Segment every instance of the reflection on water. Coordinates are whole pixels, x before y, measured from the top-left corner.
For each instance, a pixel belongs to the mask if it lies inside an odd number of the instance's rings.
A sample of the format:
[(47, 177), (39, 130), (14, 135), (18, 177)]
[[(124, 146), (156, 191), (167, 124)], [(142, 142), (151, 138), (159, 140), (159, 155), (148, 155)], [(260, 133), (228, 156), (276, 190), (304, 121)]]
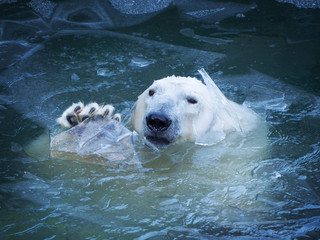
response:
[[(319, 39), (317, 33), (311, 36), (306, 22), (307, 39), (297, 39), (297, 35), (287, 29), (283, 32), (271, 29), (269, 25), (256, 16), (250, 14), (241, 24), (233, 19), (214, 25), (179, 21), (169, 13), (142, 25), (124, 29), (119, 33), (107, 31), (63, 31), (50, 38), (23, 60), (1, 72), (0, 115), (1, 154), (0, 159), (0, 237), (12, 239), (41, 238), (46, 239), (73, 238), (78, 239), (134, 239), (183, 238), (200, 239), (241, 236), (267, 238), (319, 238), (320, 226), (319, 172), (320, 146), (319, 124), (320, 120), (319, 77), (316, 67), (319, 63), (311, 52), (318, 50), (316, 43)], [(105, 166), (75, 161), (52, 160), (48, 158), (39, 160), (27, 155), (23, 149), (26, 144), (44, 132), (56, 128), (55, 120), (70, 103), (79, 101), (105, 103), (111, 103), (126, 116), (125, 121), (127, 125), (131, 109), (138, 95), (155, 80), (172, 74), (199, 77), (196, 70), (203, 67), (216, 79), (216, 83), (229, 98), (252, 108), (267, 120), (269, 128), (267, 140), (256, 137), (264, 135), (256, 132), (240, 140), (225, 141), (212, 147), (206, 147), (187, 144), (172, 146), (165, 150), (155, 151), (137, 142), (137, 151), (144, 168), (134, 169), (111, 169)], [(301, 32), (301, 26), (294, 20), (283, 19), (284, 26), (294, 26)], [(162, 22), (170, 17), (178, 21), (168, 26)], [(214, 38), (221, 38), (225, 44), (215, 44)], [(149, 28), (156, 22), (162, 27), (155, 29)], [(301, 59), (306, 59), (305, 65), (301, 65)], [(259, 19), (253, 23), (249, 17)]]

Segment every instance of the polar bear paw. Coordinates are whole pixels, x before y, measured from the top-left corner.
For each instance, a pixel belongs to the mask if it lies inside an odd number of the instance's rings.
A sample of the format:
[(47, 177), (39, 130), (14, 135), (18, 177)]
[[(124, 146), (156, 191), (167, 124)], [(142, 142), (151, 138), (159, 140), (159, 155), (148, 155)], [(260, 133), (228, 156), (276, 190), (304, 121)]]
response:
[(117, 113), (113, 115), (115, 108), (111, 105), (105, 105), (103, 106), (96, 103), (91, 103), (87, 105), (85, 105), (81, 102), (77, 102), (79, 103), (74, 103), (68, 108), (64, 111), (61, 117), (57, 119), (57, 122), (62, 126), (66, 128), (71, 128), (81, 123), (87, 119), (92, 119), (92, 120), (97, 117), (108, 118), (112, 118), (116, 120), (117, 121), (121, 122), (121, 114)]

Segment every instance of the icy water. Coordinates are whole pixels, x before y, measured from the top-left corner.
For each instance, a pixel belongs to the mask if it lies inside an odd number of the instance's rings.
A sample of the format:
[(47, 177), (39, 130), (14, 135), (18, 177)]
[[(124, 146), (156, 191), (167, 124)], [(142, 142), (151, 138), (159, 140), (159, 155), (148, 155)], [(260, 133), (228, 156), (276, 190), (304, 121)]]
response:
[[(66, 30), (57, 32), (40, 45), (29, 45), (30, 51), (24, 59), (0, 72), (1, 85), (0, 126), (0, 239), (230, 239), (234, 238), (253, 239), (318, 239), (320, 235), (320, 69), (320, 26), (319, 11), (282, 8), (277, 12), (252, 11), (243, 16), (232, 17), (219, 23), (191, 22), (178, 17), (175, 11), (168, 12), (140, 25), (115, 31), (99, 30)], [(52, 131), (56, 128), (55, 119), (72, 103), (80, 100), (86, 103), (93, 101), (113, 104), (125, 117), (126, 125), (137, 96), (155, 80), (171, 75), (194, 76), (200, 78), (197, 70), (204, 67), (226, 96), (239, 103), (243, 103), (252, 108), (265, 120), (269, 130), (266, 137), (262, 130), (240, 140), (228, 139), (214, 146), (196, 146), (192, 143), (173, 146), (159, 152), (138, 144), (137, 152), (142, 164), (141, 168), (114, 168), (77, 161), (50, 159), (45, 144), (41, 155), (29, 156), (24, 147), (41, 134)]]

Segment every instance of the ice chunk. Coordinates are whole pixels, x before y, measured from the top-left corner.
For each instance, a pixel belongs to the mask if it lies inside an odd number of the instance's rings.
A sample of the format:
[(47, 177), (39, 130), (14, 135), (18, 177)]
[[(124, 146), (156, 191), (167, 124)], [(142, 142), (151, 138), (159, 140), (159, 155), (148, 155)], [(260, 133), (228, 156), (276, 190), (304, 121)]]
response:
[(229, 120), (231, 124), (236, 130), (240, 132), (241, 131), (240, 122), (238, 117), (229, 101), (220, 90), (211, 78), (206, 72), (204, 69), (200, 69), (199, 72), (201, 75), (210, 92), (211, 92), (211, 96), (214, 98), (214, 102), (216, 102), (219, 107), (223, 106), (225, 111), (221, 112), (227, 116), (229, 116)]
[(156, 60), (148, 60), (143, 58), (137, 57), (136, 57), (132, 59), (130, 63), (130, 66), (139, 67), (144, 68), (142, 67), (146, 67), (156, 62), (154, 61)]
[(252, 109), (256, 112), (260, 114), (265, 114), (266, 109), (267, 110), (284, 111), (287, 109), (288, 105), (285, 100), (285, 95), (283, 92), (271, 89), (266, 87), (255, 85), (253, 86), (252, 86), (245, 100), (244, 105)]
[(17, 2), (19, 0), (2, 0), (1, 2), (0, 0), (0, 5), (3, 4), (8, 3), (8, 4)]
[(130, 131), (120, 123), (110, 118), (106, 119), (97, 116), (94, 120), (88, 119), (82, 123), (76, 126), (53, 137), (50, 144), (51, 154), (52, 157), (61, 159), (72, 160), (76, 159), (91, 162), (103, 164), (113, 167), (127, 165), (138, 165), (133, 145), (132, 132)]
[(187, 18), (196, 19), (200, 21), (211, 22), (215, 23), (227, 18), (235, 16), (238, 14), (242, 14), (256, 7), (255, 3), (249, 4), (245, 4), (233, 2), (217, 1), (195, 0), (184, 1), (182, 0), (177, 0), (176, 5), (180, 14)]
[(231, 40), (227, 40), (219, 38), (211, 37), (204, 36), (198, 35), (195, 34), (193, 29), (187, 28), (185, 28), (180, 30), (180, 33), (187, 37), (190, 37), (198, 40), (204, 42), (211, 44), (220, 45), (229, 43), (234, 41)]
[(298, 7), (301, 8), (320, 8), (320, 1), (318, 0), (276, 0), (279, 2), (284, 2), (288, 3), (293, 4)]
[(189, 28), (184, 28), (179, 31), (182, 35), (183, 35), (187, 37), (193, 38), (195, 35), (195, 33), (193, 29)]
[(47, 20), (51, 20), (50, 19), (54, 11), (55, 6), (56, 8), (56, 3), (54, 3), (48, 0), (32, 0), (26, 4), (33, 9), (36, 12), (41, 15), (41, 17)]
[(116, 74), (113, 74), (115, 73), (109, 71), (108, 69), (104, 68), (99, 68), (97, 71), (97, 75), (99, 76), (106, 77), (110, 77)]
[(114, 8), (121, 12), (122, 13), (126, 14), (137, 15), (155, 12), (157, 12), (166, 8), (171, 4), (172, 0), (137, 0), (133, 1), (129, 0), (110, 0), (110, 2)]
[(75, 73), (74, 72), (71, 76), (71, 81), (74, 82), (78, 82), (80, 79), (80, 77)]
[(196, 11), (186, 12), (186, 14), (196, 18), (201, 18), (209, 16), (218, 12), (224, 11), (226, 9), (224, 8), (214, 8), (216, 9), (212, 9), (200, 10)]

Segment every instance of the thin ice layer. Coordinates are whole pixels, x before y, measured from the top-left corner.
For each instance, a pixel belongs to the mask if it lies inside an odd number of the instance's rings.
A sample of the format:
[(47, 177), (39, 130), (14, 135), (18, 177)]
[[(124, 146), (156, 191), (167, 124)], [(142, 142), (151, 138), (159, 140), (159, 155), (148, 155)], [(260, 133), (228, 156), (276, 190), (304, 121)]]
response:
[(93, 120), (88, 120), (76, 126), (53, 137), (50, 144), (51, 156), (55, 158), (60, 158), (68, 160), (75, 159), (101, 163), (109, 165), (114, 165), (137, 164), (134, 148), (133, 149), (132, 133), (120, 123), (112, 119), (97, 118)]

